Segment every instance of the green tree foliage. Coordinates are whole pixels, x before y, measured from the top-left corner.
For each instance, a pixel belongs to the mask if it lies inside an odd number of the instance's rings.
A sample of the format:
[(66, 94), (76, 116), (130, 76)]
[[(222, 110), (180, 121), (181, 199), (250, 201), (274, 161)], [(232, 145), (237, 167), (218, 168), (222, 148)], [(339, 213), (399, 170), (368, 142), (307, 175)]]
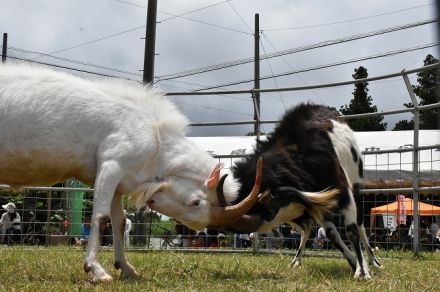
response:
[[(341, 114), (346, 115), (377, 112), (377, 106), (372, 104), (372, 98), (368, 94), (368, 82), (362, 82), (356, 84), (353, 92), (352, 93), (354, 98), (350, 101), (349, 105), (341, 106), (340, 111)], [(385, 118), (381, 114), (380, 116), (358, 119), (354, 119), (348, 120), (348, 123), (354, 131), (382, 131), (386, 129), (387, 124), (381, 121)], [(351, 76), (355, 79), (363, 79), (368, 77), (368, 73), (366, 67), (361, 66), (353, 71), (356, 73)]]
[[(440, 76), (438, 68), (436, 68), (429, 70), (424, 70), (417, 73), (418, 78), (417, 79), (418, 85), (412, 86), (415, 93), (419, 99), (418, 103), (420, 106), (440, 102)], [(420, 129), (440, 129), (440, 109), (433, 109), (435, 110), (421, 111), (420, 114)], [(406, 130), (413, 129), (414, 125), (413, 118), (410, 121), (404, 120), (399, 121), (392, 130)], [(424, 61), (424, 66), (437, 63), (440, 61), (428, 53)], [(412, 102), (407, 104), (403, 104), (407, 107), (413, 107)]]

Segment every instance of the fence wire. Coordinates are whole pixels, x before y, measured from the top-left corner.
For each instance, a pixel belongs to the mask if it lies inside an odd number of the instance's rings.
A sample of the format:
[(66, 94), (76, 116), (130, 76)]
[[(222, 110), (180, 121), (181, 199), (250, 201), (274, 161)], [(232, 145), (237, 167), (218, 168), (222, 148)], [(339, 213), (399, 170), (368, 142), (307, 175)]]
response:
[[(414, 145), (386, 151), (373, 149), (363, 152), (365, 179), (364, 189), (361, 190), (361, 201), (364, 211), (364, 220), (371, 244), (374, 248), (389, 251), (395, 250), (432, 251), (440, 252), (440, 145), (418, 147), (418, 139)], [(29, 187), (17, 195), (10, 192), (9, 186), (0, 185), (0, 204), (13, 203), (17, 206), (16, 215), (12, 216), (1, 209), (2, 223), (9, 217), (10, 225), (2, 225), (0, 232), (0, 242), (7, 244), (36, 245), (82, 245), (86, 243), (92, 209), (93, 189), (71, 180), (52, 187)], [(125, 239), (126, 247), (136, 249), (149, 249), (206, 250), (230, 252), (251, 250), (261, 252), (283, 251), (292, 252), (298, 248), (301, 237), (300, 230), (296, 230), (287, 225), (279, 226), (269, 233), (236, 234), (211, 230), (194, 231), (173, 220), (156, 213), (127, 209), (127, 227)], [(305, 246), (316, 252), (324, 252), (328, 256), (337, 254), (330, 242), (319, 232), (319, 226), (314, 226)], [(101, 242), (102, 246), (112, 246), (111, 221), (102, 223), (101, 229), (103, 234)], [(374, 80), (402, 76), (422, 70), (437, 68), (438, 64), (426, 67), (369, 79)], [(343, 218), (338, 214), (334, 214), (334, 221), (344, 241), (349, 245), (343, 226)], [(243, 155), (219, 155), (215, 158), (230, 166)], [(406, 109), (415, 113), (421, 110), (430, 110), (440, 107), (440, 103), (428, 106)], [(366, 81), (359, 80), (321, 86), (327, 87)], [(301, 88), (288, 88), (282, 90), (303, 90), (317, 87), (313, 86)], [(418, 129), (416, 124), (413, 137), (419, 137)], [(395, 114), (392, 112), (379, 114)]]

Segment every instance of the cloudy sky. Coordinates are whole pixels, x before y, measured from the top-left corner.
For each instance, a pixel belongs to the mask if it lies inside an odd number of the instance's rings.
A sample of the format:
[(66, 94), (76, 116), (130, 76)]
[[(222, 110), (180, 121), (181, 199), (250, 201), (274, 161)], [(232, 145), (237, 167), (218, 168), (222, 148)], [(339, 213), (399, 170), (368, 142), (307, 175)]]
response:
[[(168, 75), (199, 68), (254, 57), (254, 13), (260, 13), (260, 55), (298, 48), (429, 20), (435, 17), (435, 1), (392, 0), (318, 0), (314, 1), (298, 0), (158, 0), (158, 15), (155, 69), (156, 84), (163, 92), (180, 92), (221, 85), (253, 78), (253, 64), (249, 63), (219, 70), (164, 81)], [(143, 61), (147, 0), (0, 0), (0, 31), (9, 33), (8, 56), (28, 59), (137, 80), (141, 80)], [(293, 87), (351, 80), (354, 68), (361, 65), (367, 68), (370, 77), (421, 67), (427, 53), (437, 56), (435, 24), (431, 23), (393, 32), (294, 53), (261, 61), (261, 76), (269, 76), (342, 62), (352, 61), (348, 64), (261, 80), (261, 88)], [(253, 118), (253, 105), (249, 95), (216, 95), (212, 96), (180, 96), (170, 97), (193, 122), (248, 121)], [(339, 107), (350, 102), (353, 85), (328, 89), (262, 94), (261, 115), (263, 120), (277, 120), (288, 107), (303, 101), (311, 101)], [(400, 108), (410, 100), (401, 78), (369, 83), (370, 94), (380, 111)], [(252, 130), (250, 126), (231, 126), (222, 128), (204, 127), (192, 128), (190, 136), (243, 135)], [(248, 89), (254, 87), (251, 82), (222, 87), (215, 90)], [(403, 50), (413, 50), (386, 57), (355, 61), (360, 59)], [(390, 128), (398, 120), (409, 116), (399, 115), (386, 118)], [(265, 131), (270, 131), (272, 125), (263, 125)], [(80, 74), (88, 78), (98, 78), (89, 74)], [(413, 74), (410, 79), (414, 84), (417, 78)]]

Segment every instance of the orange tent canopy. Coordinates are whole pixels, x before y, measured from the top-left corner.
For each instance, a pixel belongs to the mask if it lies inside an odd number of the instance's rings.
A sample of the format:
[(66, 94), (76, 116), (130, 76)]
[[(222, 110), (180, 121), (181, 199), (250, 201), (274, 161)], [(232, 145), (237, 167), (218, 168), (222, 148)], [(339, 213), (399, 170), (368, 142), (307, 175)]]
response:
[[(422, 216), (440, 215), (440, 207), (433, 205), (428, 204), (421, 202), (418, 203), (419, 214)], [(377, 207), (371, 209), (371, 215), (378, 214), (394, 213), (398, 216), (398, 202), (394, 202), (389, 204)], [(405, 198), (404, 203), (406, 211), (406, 215), (410, 216), (414, 214), (413, 206), (414, 206), (413, 200), (410, 198)]]

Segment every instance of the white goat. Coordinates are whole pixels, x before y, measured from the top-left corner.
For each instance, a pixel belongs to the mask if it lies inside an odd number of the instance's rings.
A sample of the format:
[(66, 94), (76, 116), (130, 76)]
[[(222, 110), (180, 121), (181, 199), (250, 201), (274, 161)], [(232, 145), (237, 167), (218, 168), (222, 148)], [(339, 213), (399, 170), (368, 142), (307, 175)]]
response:
[[(113, 280), (97, 260), (100, 233), (99, 222), (109, 215), (113, 226), (115, 269), (121, 269), (123, 276), (136, 276), (136, 271), (126, 260), (123, 250), (123, 237), (125, 221), (121, 195), (129, 192), (139, 208), (148, 202), (150, 206), (155, 207), (155, 200), (160, 200), (161, 212), (177, 219), (192, 228), (199, 229), (208, 226), (225, 226), (236, 220), (255, 203), (258, 190), (257, 184), (246, 202), (225, 208), (219, 208), (215, 190), (218, 183), (220, 167), (215, 167), (215, 160), (184, 137), (188, 121), (166, 98), (154, 90), (140, 85), (116, 80), (90, 81), (44, 68), (21, 65), (5, 65), (0, 68), (0, 182), (16, 189), (29, 185), (50, 185), (68, 178), (76, 178), (87, 184), (94, 185), (94, 204), (92, 218), (92, 229), (87, 248), (84, 265), (85, 272), (91, 272), (94, 281), (106, 282)], [(235, 200), (236, 187), (230, 180), (225, 186), (229, 202)]]

